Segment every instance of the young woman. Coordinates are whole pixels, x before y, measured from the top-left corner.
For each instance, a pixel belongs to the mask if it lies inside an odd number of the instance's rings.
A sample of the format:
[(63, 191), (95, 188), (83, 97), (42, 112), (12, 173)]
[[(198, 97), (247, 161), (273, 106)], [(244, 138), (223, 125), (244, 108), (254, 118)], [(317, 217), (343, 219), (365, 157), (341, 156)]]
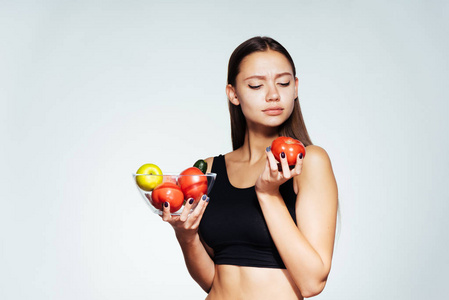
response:
[[(226, 91), (229, 101), (233, 148), (232, 152), (207, 159), (208, 171), (217, 173), (217, 179), (209, 197), (205, 196), (189, 216), (187, 208), (180, 216), (170, 216), (169, 206), (165, 206), (162, 218), (173, 226), (191, 276), (208, 293), (207, 300), (234, 299), (301, 299), (319, 294), (325, 286), (331, 267), (337, 215), (337, 188), (329, 157), (323, 149), (312, 144), (303, 121), (298, 99), (298, 81), (293, 61), (286, 49), (272, 38), (256, 37), (248, 40), (235, 49), (229, 61)], [(298, 155), (297, 162), (293, 169), (289, 168), (285, 155), (281, 155), (280, 168), (269, 147), (277, 136), (290, 136), (303, 142), (306, 146), (306, 156)]]

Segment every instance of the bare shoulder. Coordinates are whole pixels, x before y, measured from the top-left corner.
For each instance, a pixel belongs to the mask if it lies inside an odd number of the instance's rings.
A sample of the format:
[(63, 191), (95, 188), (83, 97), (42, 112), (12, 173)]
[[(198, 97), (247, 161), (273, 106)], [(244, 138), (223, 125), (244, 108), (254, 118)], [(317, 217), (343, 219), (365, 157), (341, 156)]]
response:
[(213, 160), (214, 162), (214, 157), (207, 157), (209, 158), (204, 159), (207, 164), (207, 173), (210, 173), (212, 168)]
[(325, 184), (327, 187), (335, 185), (335, 180), (331, 162), (330, 158), (328, 154), (322, 147), (314, 145), (306, 146), (306, 154), (304, 158), (303, 167), (302, 172), (298, 179), (298, 184), (303, 186), (306, 185)]
[[(214, 161), (214, 157), (209, 157), (204, 159), (206, 161), (207, 165), (207, 173), (210, 173), (212, 169), (212, 166)], [(234, 152), (230, 152), (230, 153), (225, 154), (227, 160), (229, 159), (229, 155), (233, 153)]]
[[(241, 155), (239, 149), (227, 153), (223, 155), (226, 157), (226, 161), (227, 163), (239, 161), (241, 160), (239, 159)], [(212, 166), (214, 161), (214, 157), (209, 157), (203, 160), (205, 160), (207, 164), (207, 172), (211, 172)]]
[(324, 165), (329, 164), (330, 166), (330, 159), (328, 153), (322, 147), (315, 145), (310, 145), (306, 147), (306, 155), (304, 159), (304, 164), (313, 165)]
[(238, 149), (230, 152), (229, 152), (225, 154), (224, 155), (226, 159), (227, 162), (237, 162), (241, 161), (242, 153), (241, 148)]

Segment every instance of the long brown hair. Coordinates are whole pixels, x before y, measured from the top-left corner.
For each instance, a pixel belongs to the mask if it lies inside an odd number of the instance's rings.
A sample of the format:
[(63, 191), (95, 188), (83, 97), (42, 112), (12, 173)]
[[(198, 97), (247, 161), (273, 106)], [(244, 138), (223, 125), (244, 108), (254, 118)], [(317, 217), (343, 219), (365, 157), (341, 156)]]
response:
[[(242, 43), (235, 49), (230, 58), (228, 66), (228, 70), (227, 83), (235, 87), (236, 85), (236, 78), (240, 71), (240, 64), (245, 57), (255, 52), (261, 52), (269, 50), (276, 51), (284, 55), (290, 63), (292, 68), (294, 77), (296, 77), (296, 70), (293, 60), (287, 50), (278, 42), (271, 38), (258, 36), (250, 39)], [(288, 136), (300, 140), (305, 146), (312, 145), (312, 143), (306, 128), (298, 99), (297, 97), (294, 101), (294, 108), (292, 113), (288, 119), (280, 126), (278, 132), (280, 136)], [(247, 129), (247, 124), (240, 105), (234, 105), (229, 100), (228, 105), (230, 114), (231, 132), (233, 150), (240, 148), (244, 143), (245, 134)]]

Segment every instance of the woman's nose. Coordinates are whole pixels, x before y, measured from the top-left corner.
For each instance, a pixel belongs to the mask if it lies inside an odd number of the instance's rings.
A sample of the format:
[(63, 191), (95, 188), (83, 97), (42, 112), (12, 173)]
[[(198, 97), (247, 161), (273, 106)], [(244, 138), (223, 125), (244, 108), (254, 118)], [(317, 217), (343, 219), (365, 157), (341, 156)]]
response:
[(266, 101), (278, 101), (280, 97), (277, 89), (275, 85), (269, 85), (269, 88), (267, 92)]

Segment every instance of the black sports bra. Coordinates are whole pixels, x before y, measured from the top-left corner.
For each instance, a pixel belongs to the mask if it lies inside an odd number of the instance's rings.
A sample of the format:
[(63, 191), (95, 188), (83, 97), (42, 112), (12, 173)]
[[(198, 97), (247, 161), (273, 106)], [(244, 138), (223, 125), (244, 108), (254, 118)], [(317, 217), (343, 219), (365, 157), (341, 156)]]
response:
[[(219, 155), (213, 160), (212, 172), (217, 174), (215, 183), (209, 196), (210, 200), (199, 227), (199, 232), (205, 243), (214, 250), (214, 264), (224, 264), (242, 266), (274, 268), (286, 268), (276, 248), (269, 232), (257, 198), (254, 186), (247, 188), (237, 188), (231, 185), (227, 173), (224, 155)], [(296, 223), (295, 205), (296, 201), (296, 195), (293, 188), (293, 178), (280, 186), (280, 192), (293, 219)]]

